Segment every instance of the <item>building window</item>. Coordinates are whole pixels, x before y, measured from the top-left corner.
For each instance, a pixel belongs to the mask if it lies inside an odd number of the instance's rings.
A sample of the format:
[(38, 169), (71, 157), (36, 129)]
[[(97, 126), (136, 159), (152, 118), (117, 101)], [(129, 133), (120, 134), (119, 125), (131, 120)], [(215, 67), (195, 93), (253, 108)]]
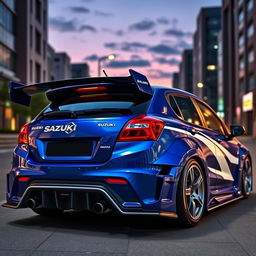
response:
[(30, 0), (30, 12), (33, 13), (33, 1), (35, 0)]
[(249, 12), (253, 9), (254, 3), (253, 5), (253, 0), (249, 0), (247, 3), (247, 11)]
[(207, 23), (208, 27), (219, 27), (220, 25), (220, 19), (216, 18), (208, 18)]
[(0, 2), (0, 25), (4, 28), (9, 32), (12, 33), (14, 33), (14, 17), (11, 11), (5, 6), (4, 6), (2, 2)]
[(252, 73), (248, 78), (248, 90), (252, 90), (254, 87), (254, 80), (255, 82), (254, 76)]
[(36, 31), (35, 38), (36, 42), (35, 43), (36, 47), (36, 51), (40, 56), (41, 52), (41, 35), (39, 31), (37, 29)]
[(240, 92), (244, 92), (244, 83), (242, 78), (239, 82), (239, 84)]
[(41, 81), (41, 68), (40, 64), (36, 63), (35, 68), (35, 77), (36, 83), (40, 83)]
[(239, 61), (239, 67), (240, 71), (243, 70), (244, 70), (245, 65), (244, 60), (242, 57)]
[(15, 69), (15, 56), (13, 52), (4, 46), (5, 45), (0, 44), (0, 66), (2, 66), (10, 70), (14, 71)]
[(30, 47), (33, 48), (33, 27), (34, 26), (30, 25)]
[(251, 49), (248, 54), (248, 62), (250, 63), (254, 62), (254, 49)]
[(36, 9), (36, 13), (35, 11), (36, 18), (39, 22), (40, 24), (41, 22), (41, 1), (40, 0), (36, 0), (36, 7), (35, 5)]
[(30, 60), (30, 81), (33, 82), (33, 62), (34, 61)]
[(238, 16), (238, 23), (241, 24), (243, 23), (244, 19), (244, 12), (242, 11), (241, 10)]
[(244, 46), (244, 36), (242, 33), (239, 37), (238, 42), (238, 44), (240, 48)]
[(247, 36), (248, 38), (252, 36), (253, 36), (254, 32), (254, 27), (253, 22), (252, 25), (251, 23), (247, 29)]

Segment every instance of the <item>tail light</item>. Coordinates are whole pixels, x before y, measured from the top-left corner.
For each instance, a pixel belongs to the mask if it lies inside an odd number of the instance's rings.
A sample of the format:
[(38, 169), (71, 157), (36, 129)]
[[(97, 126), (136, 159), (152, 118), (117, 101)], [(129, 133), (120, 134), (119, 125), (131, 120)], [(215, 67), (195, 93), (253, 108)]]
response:
[(122, 130), (117, 141), (119, 142), (132, 141), (157, 140), (158, 139), (162, 131), (165, 124), (163, 121), (155, 118), (144, 115), (140, 115), (130, 120), (125, 126)]
[(20, 131), (18, 138), (18, 143), (21, 144), (26, 144), (30, 143), (28, 141), (28, 135), (29, 123), (28, 123), (24, 125), (23, 125)]
[(105, 179), (108, 183), (115, 184), (127, 184), (127, 181), (125, 179), (119, 178), (107, 178)]

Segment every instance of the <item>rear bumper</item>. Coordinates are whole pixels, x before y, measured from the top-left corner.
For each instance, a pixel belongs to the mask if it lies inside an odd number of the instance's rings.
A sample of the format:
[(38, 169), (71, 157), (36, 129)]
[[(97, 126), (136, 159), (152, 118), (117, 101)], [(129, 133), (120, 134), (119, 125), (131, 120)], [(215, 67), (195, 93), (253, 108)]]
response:
[(106, 200), (110, 207), (116, 210), (121, 214), (128, 215), (152, 215), (169, 217), (173, 218), (177, 218), (177, 214), (173, 212), (168, 212), (154, 211), (144, 210), (138, 202), (131, 202), (127, 205), (122, 204), (118, 196), (113, 194), (109, 189), (102, 185), (78, 184), (73, 183), (69, 184), (61, 183), (63, 184), (53, 183), (33, 183), (28, 186), (23, 195), (19, 201), (10, 201), (2, 205), (3, 207), (14, 208), (14, 209), (27, 207), (27, 201), (32, 197), (38, 197), (38, 208), (42, 207), (49, 208), (56, 208), (64, 210), (74, 209), (75, 210), (92, 210), (92, 204), (97, 200), (103, 199)]

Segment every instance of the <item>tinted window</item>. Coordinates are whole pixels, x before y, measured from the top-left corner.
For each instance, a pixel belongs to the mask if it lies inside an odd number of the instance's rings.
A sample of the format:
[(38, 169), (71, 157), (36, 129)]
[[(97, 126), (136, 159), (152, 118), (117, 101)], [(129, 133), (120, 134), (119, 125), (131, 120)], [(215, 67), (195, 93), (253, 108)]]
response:
[(46, 113), (54, 111), (70, 111), (76, 113), (82, 113), (78, 115), (83, 117), (83, 113), (86, 117), (110, 117), (135, 114), (142, 114), (146, 113), (149, 106), (150, 101), (144, 102), (139, 104), (134, 102), (116, 101), (99, 101), (97, 102), (81, 102), (75, 103), (56, 106), (49, 106), (41, 113)]
[(196, 125), (202, 125), (199, 115), (193, 103), (189, 97), (174, 96), (175, 99), (178, 105), (180, 110), (181, 110), (183, 117), (184, 120), (188, 122), (192, 123)]
[(197, 102), (200, 109), (204, 117), (206, 124), (208, 128), (222, 134), (225, 134), (224, 129), (221, 122), (218, 117), (217, 117), (213, 111), (204, 104), (200, 102)]
[(172, 95), (170, 95), (169, 98), (169, 102), (172, 108), (176, 114), (177, 115), (180, 117), (182, 117), (182, 116), (178, 107)]

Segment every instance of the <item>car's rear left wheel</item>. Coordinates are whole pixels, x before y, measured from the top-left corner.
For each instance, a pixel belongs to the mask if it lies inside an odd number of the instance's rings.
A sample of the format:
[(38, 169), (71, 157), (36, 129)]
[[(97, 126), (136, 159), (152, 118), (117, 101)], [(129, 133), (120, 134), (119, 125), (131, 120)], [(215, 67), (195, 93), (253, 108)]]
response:
[(203, 215), (205, 206), (205, 177), (202, 169), (198, 162), (192, 159), (186, 165), (181, 175), (178, 187), (177, 194), (177, 207), (178, 219), (181, 225), (187, 227), (191, 227), (197, 224), (201, 219)]

